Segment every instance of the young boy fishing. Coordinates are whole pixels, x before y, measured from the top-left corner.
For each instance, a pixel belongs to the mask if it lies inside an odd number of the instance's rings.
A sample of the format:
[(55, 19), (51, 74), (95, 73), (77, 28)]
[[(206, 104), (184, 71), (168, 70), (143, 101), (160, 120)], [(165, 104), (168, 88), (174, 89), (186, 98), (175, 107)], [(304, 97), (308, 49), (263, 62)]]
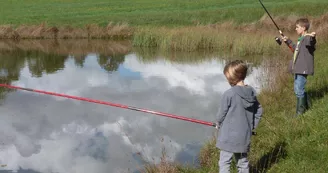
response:
[(289, 70), (294, 76), (294, 91), (297, 98), (296, 112), (296, 116), (303, 114), (309, 107), (308, 100), (308, 96), (305, 90), (305, 86), (307, 82), (307, 75), (314, 75), (314, 51), (316, 50), (315, 46), (316, 42), (316, 32), (308, 33), (310, 26), (309, 20), (306, 18), (301, 18), (296, 21), (296, 27), (295, 29), (299, 37), (296, 45), (289, 39), (285, 36), (281, 36), (282, 40), (287, 43), (288, 46), (293, 48), (293, 58), (289, 65)]
[(244, 80), (245, 80), (248, 68), (244, 62), (240, 60), (236, 60), (227, 64), (224, 69), (224, 74), (231, 87), (231, 88), (224, 92), (221, 98), (220, 108), (217, 115), (218, 121), (217, 121), (219, 132), (216, 146), (220, 149), (219, 172), (222, 173), (230, 173), (230, 167), (233, 156), (236, 158), (239, 173), (249, 173), (248, 153), (250, 148), (251, 137), (254, 129), (257, 127), (262, 115), (262, 108), (257, 99), (255, 90), (250, 85), (245, 85)]

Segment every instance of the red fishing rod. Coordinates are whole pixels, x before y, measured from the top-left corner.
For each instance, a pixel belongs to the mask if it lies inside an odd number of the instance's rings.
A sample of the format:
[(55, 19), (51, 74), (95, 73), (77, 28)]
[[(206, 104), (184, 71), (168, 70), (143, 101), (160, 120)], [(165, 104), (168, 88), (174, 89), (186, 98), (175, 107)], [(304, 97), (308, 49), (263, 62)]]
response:
[(127, 109), (153, 114), (162, 116), (191, 122), (205, 125), (210, 126), (216, 127), (216, 123), (199, 120), (171, 114), (167, 113), (160, 112), (144, 109), (130, 106), (119, 104), (103, 101), (80, 97), (74, 96), (45, 91), (27, 88), (26, 88), (15, 86), (4, 84), (0, 84), (1, 87), (5, 87), (7, 88), (23, 90), (33, 92), (40, 93), (48, 95), (52, 95), (55, 96), (68, 98), (77, 100), (91, 102), (95, 103), (100, 104)]
[[(276, 23), (273, 19), (268, 11), (265, 7), (263, 3), (262, 4), (261, 0), (259, 0), (259, 1), (263, 8), (266, 12), (274, 24), (278, 30), (281, 36), (284, 37), (284, 35)], [(292, 48), (285, 40), (285, 44), (289, 47), (292, 52), (294, 52), (293, 46)], [(275, 39), (278, 44), (281, 45), (281, 42), (279, 38), (277, 36)]]

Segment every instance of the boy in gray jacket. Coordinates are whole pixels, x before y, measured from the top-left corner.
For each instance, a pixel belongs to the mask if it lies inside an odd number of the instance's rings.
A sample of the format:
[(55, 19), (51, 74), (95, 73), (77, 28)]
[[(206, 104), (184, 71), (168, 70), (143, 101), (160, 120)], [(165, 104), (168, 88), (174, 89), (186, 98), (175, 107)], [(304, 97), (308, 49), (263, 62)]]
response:
[(218, 120), (218, 126), (219, 132), (216, 146), (220, 149), (219, 172), (222, 173), (230, 173), (230, 166), (233, 155), (237, 161), (237, 166), (240, 173), (249, 173), (249, 169), (248, 154), (250, 147), (251, 138), (253, 130), (257, 127), (262, 115), (262, 108), (257, 99), (255, 90), (250, 86), (243, 84), (247, 73), (247, 66), (242, 60), (236, 60), (227, 64), (224, 69), (224, 74), (232, 87), (228, 90), (224, 92), (221, 98), (220, 108), (217, 116)]
[(305, 87), (307, 80), (307, 75), (314, 75), (314, 51), (316, 50), (315, 46), (316, 42), (316, 32), (308, 33), (310, 25), (308, 18), (301, 18), (296, 21), (296, 31), (299, 36), (298, 41), (296, 45), (286, 36), (282, 37), (282, 40), (288, 44), (288, 46), (293, 48), (293, 58), (290, 63), (289, 67), (289, 71), (294, 75), (294, 91), (296, 95), (297, 99), (296, 112), (296, 116), (303, 114), (309, 107), (308, 102), (308, 96), (305, 91)]

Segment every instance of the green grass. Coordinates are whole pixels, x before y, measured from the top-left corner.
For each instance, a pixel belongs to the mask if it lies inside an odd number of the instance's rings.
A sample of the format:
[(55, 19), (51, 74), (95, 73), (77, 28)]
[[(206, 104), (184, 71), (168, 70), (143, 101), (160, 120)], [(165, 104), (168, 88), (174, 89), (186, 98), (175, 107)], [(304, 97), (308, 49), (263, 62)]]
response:
[[(327, 104), (328, 100), (328, 74), (327, 76), (328, 69), (324, 67), (327, 62), (325, 58), (328, 52), (327, 43), (321, 45), (315, 56), (315, 75), (309, 78), (307, 90), (312, 95), (313, 105), (312, 109), (304, 114), (305, 115), (295, 120), (290, 120), (275, 126), (281, 128), (280, 132), (284, 137), (284, 139), (287, 144), (286, 149), (287, 153), (287, 157), (271, 168), (270, 172), (303, 172), (316, 173), (328, 171), (328, 165), (325, 163), (328, 159), (328, 136), (325, 130), (328, 122), (327, 114), (328, 108)], [(292, 107), (292, 112), (295, 112)]]
[[(15, 26), (25, 24), (38, 24), (45, 22), (49, 25), (54, 26), (68, 25), (81, 27), (91, 23), (99, 24), (101, 26), (105, 26), (111, 21), (118, 23), (126, 22), (133, 26), (144, 26), (148, 25), (159, 26), (176, 26), (193, 25), (196, 23), (206, 24), (219, 22), (229, 20), (233, 20), (239, 23), (245, 23), (255, 21), (262, 17), (265, 12), (257, 0), (201, 0), (123, 0), (113, 0), (109, 1), (103, 0), (2, 0), (0, 8), (0, 24), (11, 24)], [(267, 0), (263, 2), (269, 11), (273, 16), (294, 14), (299, 15), (312, 15), (314, 16), (322, 14), (328, 10), (328, 1), (324, 0), (314, 0), (310, 1), (300, 0)]]

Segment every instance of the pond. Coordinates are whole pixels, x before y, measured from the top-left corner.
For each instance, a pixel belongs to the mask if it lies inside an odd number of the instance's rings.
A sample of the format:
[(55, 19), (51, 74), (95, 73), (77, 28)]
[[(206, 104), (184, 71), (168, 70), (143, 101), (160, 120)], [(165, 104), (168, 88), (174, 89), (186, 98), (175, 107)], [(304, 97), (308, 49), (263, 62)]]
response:
[[(16, 171), (24, 173), (47, 172), (65, 173), (70, 172), (86, 173), (93, 172), (138, 172), (146, 162), (156, 163), (160, 161), (162, 149), (164, 146), (168, 160), (184, 163), (194, 163), (198, 153), (203, 144), (211, 138), (215, 132), (215, 128), (190, 122), (114, 107), (37, 93), (26, 91), (0, 88), (0, 155), (1, 173)], [(66, 40), (58, 41), (40, 40), (28, 41), (0, 41), (0, 73), (1, 83), (7, 83), (11, 85), (82, 97), (157, 111), (207, 121), (214, 122), (218, 108), (221, 94), (230, 87), (227, 82), (222, 72), (226, 58), (220, 58), (217, 53), (201, 52), (176, 52), (164, 53), (154, 49), (148, 49), (144, 50), (133, 48), (130, 43), (106, 41), (90, 41), (86, 40), (78, 41)], [(261, 77), (265, 71), (261, 65), (262, 59), (252, 65), (245, 82), (253, 86), (260, 92), (262, 86)], [(250, 63), (255, 60), (242, 57)]]

